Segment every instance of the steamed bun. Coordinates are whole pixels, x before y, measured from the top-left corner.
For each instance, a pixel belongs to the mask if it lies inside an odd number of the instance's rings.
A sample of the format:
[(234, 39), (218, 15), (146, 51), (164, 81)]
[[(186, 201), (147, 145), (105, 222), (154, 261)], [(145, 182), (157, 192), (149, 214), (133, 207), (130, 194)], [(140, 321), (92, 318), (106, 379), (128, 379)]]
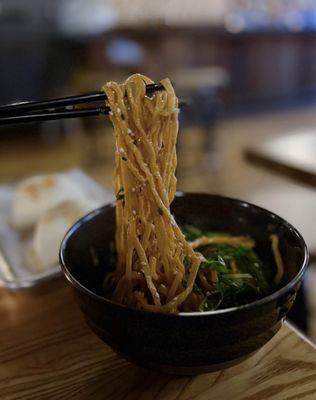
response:
[(70, 227), (81, 217), (90, 211), (98, 207), (99, 205), (92, 201), (86, 202), (70, 201), (68, 200), (59, 204), (48, 211), (41, 217), (36, 226), (29, 255), (29, 262), (32, 269), (38, 271), (44, 271), (58, 264), (59, 249), (62, 239)]
[(40, 218), (51, 208), (64, 201), (84, 201), (86, 196), (83, 190), (80, 186), (64, 175), (54, 174), (50, 174), (46, 175), (39, 175), (24, 180), (18, 185), (14, 194), (12, 209), (11, 222), (15, 228), (20, 229), (30, 228), (35, 225)]

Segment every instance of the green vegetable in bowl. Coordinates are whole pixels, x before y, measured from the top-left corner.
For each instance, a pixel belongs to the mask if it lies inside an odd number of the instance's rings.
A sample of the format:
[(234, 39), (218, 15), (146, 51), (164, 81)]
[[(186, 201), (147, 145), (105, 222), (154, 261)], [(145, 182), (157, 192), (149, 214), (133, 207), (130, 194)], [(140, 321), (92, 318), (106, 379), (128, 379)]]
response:
[[(253, 248), (241, 244), (235, 245), (223, 243), (213, 243), (196, 248), (195, 251), (200, 252), (204, 256), (205, 260), (201, 265), (199, 271), (193, 290), (200, 300), (199, 311), (208, 311), (237, 306), (251, 302), (261, 298), (270, 293), (274, 288), (272, 281), (274, 270), (272, 267), (263, 263), (255, 252)], [(220, 233), (208, 231), (204, 231), (192, 225), (184, 224), (181, 229), (188, 241), (194, 241), (201, 237), (223, 237), (232, 238), (233, 236), (222, 232)], [(191, 265), (190, 258), (186, 258), (184, 263), (187, 273)], [(184, 278), (182, 285), (186, 287), (186, 278)]]

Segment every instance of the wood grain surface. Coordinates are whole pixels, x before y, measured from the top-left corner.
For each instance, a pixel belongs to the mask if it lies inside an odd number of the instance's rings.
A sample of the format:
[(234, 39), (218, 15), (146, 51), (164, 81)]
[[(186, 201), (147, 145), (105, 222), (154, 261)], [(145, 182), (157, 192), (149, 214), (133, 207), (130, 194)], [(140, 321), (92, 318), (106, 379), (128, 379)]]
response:
[(136, 399), (177, 400), (200, 399), (233, 400), (287, 400), (316, 399), (316, 350), (286, 324), (270, 342), (250, 359), (232, 368), (218, 372), (191, 377), (176, 377), (164, 375), (139, 368), (127, 362), (102, 343), (88, 328), (75, 304), (70, 290), (62, 278), (44, 285), (40, 288), (12, 293), (0, 288), (0, 399), (5, 400), (87, 399), (106, 400)]

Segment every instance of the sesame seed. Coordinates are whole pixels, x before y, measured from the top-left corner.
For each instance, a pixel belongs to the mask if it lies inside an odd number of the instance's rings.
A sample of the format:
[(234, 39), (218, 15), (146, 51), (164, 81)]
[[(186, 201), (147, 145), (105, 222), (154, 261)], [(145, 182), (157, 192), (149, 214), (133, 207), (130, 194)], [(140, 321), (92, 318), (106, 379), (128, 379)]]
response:
[(113, 116), (113, 112), (111, 111), (109, 111), (109, 115), (112, 116)]
[(121, 113), (121, 110), (118, 106), (117, 111), (119, 113)]
[(136, 215), (136, 210), (134, 209), (133, 208), (132, 212), (135, 217)]
[(131, 191), (132, 189), (132, 192), (135, 192), (136, 191), (135, 187), (132, 187)]
[(120, 149), (119, 149), (121, 153), (124, 153), (125, 152), (124, 148), (120, 147)]

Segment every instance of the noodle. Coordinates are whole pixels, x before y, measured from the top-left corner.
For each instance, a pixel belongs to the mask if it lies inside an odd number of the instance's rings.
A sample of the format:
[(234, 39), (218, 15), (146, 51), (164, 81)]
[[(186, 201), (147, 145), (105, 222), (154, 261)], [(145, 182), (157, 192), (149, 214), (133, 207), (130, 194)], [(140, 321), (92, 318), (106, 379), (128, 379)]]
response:
[[(207, 245), (226, 245), (235, 248), (241, 247), (249, 251), (255, 246), (254, 239), (244, 236), (201, 236), (189, 243), (175, 221), (170, 211), (170, 205), (174, 198), (176, 190), (176, 179), (175, 172), (177, 164), (176, 147), (178, 128), (178, 100), (168, 78), (160, 82), (165, 90), (157, 91), (151, 96), (146, 95), (146, 85), (154, 82), (139, 73), (128, 78), (124, 84), (120, 85), (111, 81), (102, 87), (107, 96), (106, 104), (111, 110), (109, 114), (114, 128), (116, 146), (114, 184), (117, 199), (116, 204), (116, 229), (115, 240), (117, 255), (116, 270), (107, 276), (104, 285), (107, 289), (112, 291), (112, 299), (122, 304), (155, 312), (177, 312), (181, 310), (198, 310), (210, 298), (216, 299), (219, 293), (218, 284), (220, 277), (217, 271), (203, 267), (202, 262), (206, 261), (203, 255), (194, 250)], [(277, 267), (274, 283), (279, 283), (283, 275), (283, 265), (278, 246), (278, 236), (271, 235), (272, 247)], [(226, 275), (236, 279), (249, 278), (250, 274), (238, 274), (238, 266), (233, 258), (230, 262), (231, 274)], [(201, 286), (196, 290), (196, 280)], [(214, 262), (223, 262), (223, 258)]]
[(279, 239), (277, 235), (271, 233), (270, 237), (272, 250), (277, 268), (277, 271), (275, 275), (273, 280), (275, 284), (279, 284), (283, 276), (284, 272), (283, 260), (282, 259), (280, 254), (279, 245)]
[[(168, 78), (161, 82), (165, 90), (154, 93), (151, 97), (146, 95), (146, 84), (154, 83), (146, 77), (137, 74), (132, 76), (122, 85), (112, 82), (105, 85), (103, 89), (107, 95), (107, 104), (111, 109), (110, 118), (114, 126), (116, 144), (115, 163), (116, 161), (114, 184), (118, 199), (116, 205), (116, 236), (117, 264), (115, 272), (107, 279), (115, 285), (113, 299), (127, 305), (138, 304), (141, 308), (158, 312), (177, 312), (192, 290), (199, 267), (203, 257), (194, 251), (175, 222), (170, 210), (170, 205), (174, 197), (176, 189), (175, 169), (177, 164), (176, 147), (178, 128), (178, 101)], [(190, 257), (191, 263), (186, 289), (181, 285), (185, 271), (184, 262), (185, 257)], [(162, 302), (160, 287), (167, 288)], [(135, 272), (141, 273), (141, 278), (131, 279)]]
[(227, 236), (209, 237), (203, 236), (190, 243), (192, 248), (195, 249), (199, 247), (204, 246), (211, 244), (228, 244), (232, 246), (240, 246), (240, 245), (248, 248), (252, 248), (256, 245), (255, 244), (254, 240), (248, 237), (239, 236), (233, 237)]

